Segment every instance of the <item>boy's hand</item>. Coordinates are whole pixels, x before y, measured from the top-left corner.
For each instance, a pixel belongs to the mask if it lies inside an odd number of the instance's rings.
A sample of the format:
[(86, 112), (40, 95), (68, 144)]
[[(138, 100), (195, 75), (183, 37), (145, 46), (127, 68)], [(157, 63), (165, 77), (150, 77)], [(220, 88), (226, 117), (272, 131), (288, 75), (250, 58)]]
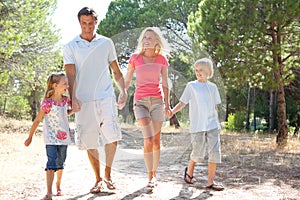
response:
[(25, 142), (24, 143), (25, 146), (29, 146), (31, 144), (32, 140), (32, 138), (27, 138)]

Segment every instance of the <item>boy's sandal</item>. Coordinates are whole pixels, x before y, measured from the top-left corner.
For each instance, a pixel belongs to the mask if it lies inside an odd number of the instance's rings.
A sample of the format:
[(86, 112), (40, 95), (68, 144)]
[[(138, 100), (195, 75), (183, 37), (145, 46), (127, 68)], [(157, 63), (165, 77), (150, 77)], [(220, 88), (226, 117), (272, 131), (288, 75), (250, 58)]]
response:
[(100, 182), (96, 182), (95, 186), (90, 189), (90, 193), (97, 193), (102, 192), (100, 191), (104, 189), (102, 185), (102, 181), (98, 181)]
[(52, 195), (47, 194), (41, 199), (44, 200), (52, 200)]
[(57, 195), (55, 196), (63, 196), (63, 194), (61, 190), (62, 189), (57, 189)]
[(113, 190), (116, 189), (115, 185), (111, 179), (109, 180), (104, 180), (104, 182), (105, 182), (107, 187), (109, 190)]
[(197, 181), (196, 180), (193, 176), (190, 176), (187, 172), (188, 168), (186, 166), (184, 174), (184, 181), (189, 184), (192, 184)]
[(207, 189), (211, 189), (215, 191), (220, 191), (224, 190), (224, 186), (222, 184), (218, 184), (214, 183), (209, 186), (206, 186)]

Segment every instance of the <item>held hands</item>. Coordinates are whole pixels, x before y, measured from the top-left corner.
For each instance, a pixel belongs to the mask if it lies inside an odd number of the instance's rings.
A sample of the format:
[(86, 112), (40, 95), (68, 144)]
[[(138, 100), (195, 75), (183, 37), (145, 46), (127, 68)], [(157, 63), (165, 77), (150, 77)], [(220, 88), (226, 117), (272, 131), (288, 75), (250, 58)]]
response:
[(72, 112), (79, 112), (81, 110), (82, 102), (78, 100), (78, 99), (74, 97), (72, 103)]
[(123, 91), (125, 92), (120, 92), (118, 99), (118, 101), (117, 106), (119, 110), (123, 109), (126, 104), (127, 96), (127, 91)]
[(174, 114), (173, 113), (172, 109), (168, 109), (166, 112), (166, 116), (169, 118), (172, 118)]

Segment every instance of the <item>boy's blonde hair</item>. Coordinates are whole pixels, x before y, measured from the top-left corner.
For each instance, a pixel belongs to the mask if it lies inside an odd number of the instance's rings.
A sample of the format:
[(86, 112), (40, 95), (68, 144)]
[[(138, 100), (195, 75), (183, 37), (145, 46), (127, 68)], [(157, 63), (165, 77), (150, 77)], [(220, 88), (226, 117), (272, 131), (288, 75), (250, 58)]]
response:
[(194, 67), (197, 68), (203, 68), (208, 72), (208, 76), (207, 79), (212, 78), (213, 76), (214, 71), (213, 68), (213, 61), (212, 63), (211, 59), (207, 58), (203, 58), (198, 60), (194, 63)]

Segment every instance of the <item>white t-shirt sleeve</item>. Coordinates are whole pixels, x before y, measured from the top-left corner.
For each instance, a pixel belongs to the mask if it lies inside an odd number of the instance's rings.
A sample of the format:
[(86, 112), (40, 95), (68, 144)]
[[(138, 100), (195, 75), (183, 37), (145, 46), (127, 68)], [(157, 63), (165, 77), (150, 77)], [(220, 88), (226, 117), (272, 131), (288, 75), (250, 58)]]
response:
[(191, 88), (189, 83), (188, 83), (185, 88), (180, 99), (180, 101), (184, 103), (184, 104), (188, 104), (190, 100), (191, 96)]
[(110, 45), (109, 46), (110, 50), (108, 56), (108, 62), (110, 63), (115, 60), (117, 60), (117, 56), (114, 43), (113, 42), (110, 38), (109, 41)]
[(218, 89), (216, 85), (214, 85), (215, 89), (214, 95), (215, 95), (214, 99), (215, 97), (215, 103), (216, 105), (221, 104), (221, 100), (220, 95)]
[(63, 53), (64, 64), (75, 64), (75, 60), (74, 55), (69, 44), (67, 44), (64, 46)]

